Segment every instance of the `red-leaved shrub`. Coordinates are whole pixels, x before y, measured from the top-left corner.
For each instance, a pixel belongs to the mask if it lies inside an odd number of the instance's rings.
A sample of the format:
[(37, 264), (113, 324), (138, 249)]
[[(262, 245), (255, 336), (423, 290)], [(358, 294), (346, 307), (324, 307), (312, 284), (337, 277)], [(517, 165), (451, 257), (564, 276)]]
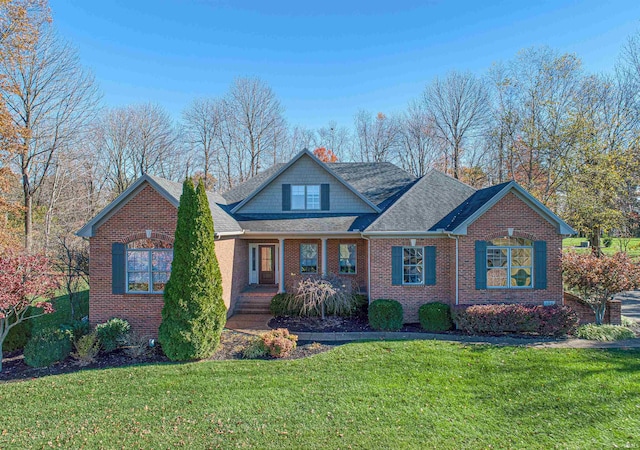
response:
[(261, 335), (262, 342), (272, 357), (279, 358), (286, 357), (292, 350), (296, 348), (297, 336), (289, 333), (288, 329), (284, 328), (279, 328)]
[(458, 329), (470, 334), (519, 333), (536, 334), (546, 336), (559, 336), (573, 333), (578, 325), (578, 317), (572, 309), (566, 306), (550, 306), (511, 304), (459, 306), (452, 309), (453, 320)]

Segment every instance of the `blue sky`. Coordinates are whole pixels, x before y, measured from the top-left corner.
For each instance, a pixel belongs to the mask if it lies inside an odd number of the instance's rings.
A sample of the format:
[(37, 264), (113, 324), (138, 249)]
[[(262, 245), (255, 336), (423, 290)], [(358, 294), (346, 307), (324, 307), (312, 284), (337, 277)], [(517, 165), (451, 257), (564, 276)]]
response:
[(61, 35), (78, 47), (83, 64), (92, 69), (104, 95), (104, 104), (113, 106), (151, 101), (161, 104), (177, 119), (194, 97), (222, 96), (236, 76), (257, 76), (269, 84), (282, 102), (289, 123), (315, 128), (334, 120), (349, 127), (358, 109), (391, 113), (403, 110), (409, 101), (417, 97), (430, 80), (453, 69), (466, 70), (481, 74), (494, 62), (512, 58), (518, 50), (533, 46), (547, 45), (562, 52), (575, 53), (582, 58), (586, 71), (607, 72), (611, 70), (626, 39), (640, 29), (640, 1), (548, 1), (544, 0), (500, 1), (350, 1), (295, 2), (273, 1), (155, 0), (50, 0), (55, 23)]

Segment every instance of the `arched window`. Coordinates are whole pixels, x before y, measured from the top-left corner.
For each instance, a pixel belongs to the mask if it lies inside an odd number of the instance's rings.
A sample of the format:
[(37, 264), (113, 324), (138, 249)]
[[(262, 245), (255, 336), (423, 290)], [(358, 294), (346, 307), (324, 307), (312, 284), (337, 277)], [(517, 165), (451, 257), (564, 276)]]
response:
[(167, 242), (154, 239), (140, 239), (127, 244), (126, 254), (127, 268), (126, 274), (127, 276), (127, 292), (132, 293), (162, 293), (170, 276), (173, 253), (172, 244)]
[(507, 237), (492, 239), (487, 246), (487, 288), (532, 288), (533, 284), (533, 242), (527, 238)]

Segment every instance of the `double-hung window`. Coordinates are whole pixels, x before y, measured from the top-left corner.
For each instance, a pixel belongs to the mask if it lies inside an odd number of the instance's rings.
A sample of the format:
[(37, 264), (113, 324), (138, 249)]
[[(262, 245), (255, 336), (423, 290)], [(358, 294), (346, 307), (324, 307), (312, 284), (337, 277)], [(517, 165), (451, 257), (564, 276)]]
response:
[(291, 185), (291, 210), (321, 210), (320, 191), (320, 185)]
[(339, 244), (339, 274), (356, 274), (356, 263), (357, 259), (356, 252), (356, 244)]
[(424, 284), (424, 247), (403, 247), (403, 284)]
[(523, 238), (505, 237), (492, 240), (488, 243), (487, 250), (487, 288), (533, 288), (533, 283), (532, 277), (533, 271), (533, 241)]
[(173, 250), (170, 248), (162, 248), (168, 245), (155, 246), (151, 240), (144, 240), (144, 242), (138, 241), (130, 243), (127, 247), (126, 256), (126, 262), (127, 268), (126, 273), (127, 279), (126, 284), (128, 293), (162, 293), (170, 276), (173, 256)]
[(318, 272), (318, 248), (317, 244), (300, 244), (300, 270), (302, 274), (310, 274)]

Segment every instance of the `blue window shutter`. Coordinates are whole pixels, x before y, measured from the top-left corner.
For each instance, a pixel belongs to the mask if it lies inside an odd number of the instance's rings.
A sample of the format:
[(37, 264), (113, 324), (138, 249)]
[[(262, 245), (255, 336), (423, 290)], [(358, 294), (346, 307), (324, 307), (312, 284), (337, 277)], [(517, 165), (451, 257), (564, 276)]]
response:
[(392, 285), (402, 285), (403, 279), (403, 247), (395, 246), (392, 249)]
[(291, 209), (291, 185), (289, 184), (282, 184), (282, 210), (285, 211), (290, 211)]
[(425, 280), (424, 278), (425, 285), (436, 285), (436, 246), (424, 246), (424, 260)]
[(534, 289), (547, 289), (547, 241), (534, 241)]
[(486, 241), (475, 241), (475, 266), (476, 290), (481, 290), (487, 288), (487, 268), (486, 264), (487, 260), (486, 252), (487, 248), (487, 244)]
[(125, 257), (125, 244), (121, 243), (112, 243), (112, 294), (124, 294), (126, 290), (126, 279), (125, 268), (126, 264)]
[(330, 210), (330, 185), (328, 184), (321, 184), (321, 192), (320, 196), (321, 202), (321, 210), (326, 211)]

